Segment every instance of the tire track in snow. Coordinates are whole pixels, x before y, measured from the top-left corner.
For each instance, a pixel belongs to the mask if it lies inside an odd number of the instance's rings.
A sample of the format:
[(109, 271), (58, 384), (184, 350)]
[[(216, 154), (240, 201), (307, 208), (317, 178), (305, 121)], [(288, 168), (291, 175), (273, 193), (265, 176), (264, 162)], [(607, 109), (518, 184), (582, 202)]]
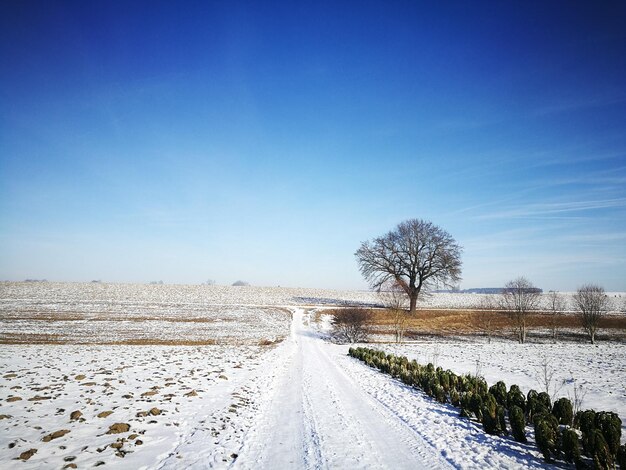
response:
[[(439, 404), (419, 391), (368, 367), (359, 361), (341, 354), (337, 359), (343, 369), (362, 389), (366, 393), (391, 415), (401, 422), (425, 442), (425, 446), (434, 449), (450, 464), (455, 467), (474, 468), (544, 468), (545, 465), (537, 450), (529, 444), (521, 444), (511, 440), (485, 434), (478, 423), (459, 418), (458, 411), (449, 405)], [(423, 429), (428, 431), (422, 435)]]
[(448, 464), (435, 449), (428, 445), (400, 419), (366, 393), (325, 351), (328, 346), (319, 336), (303, 325), (303, 310), (295, 309), (291, 334), (283, 366), (275, 373), (272, 383), (271, 398), (262, 409), (255, 426), (247, 433), (240, 455), (232, 468), (299, 468), (314, 469), (337, 468), (388, 468), (393, 469), (412, 468), (449, 468)]

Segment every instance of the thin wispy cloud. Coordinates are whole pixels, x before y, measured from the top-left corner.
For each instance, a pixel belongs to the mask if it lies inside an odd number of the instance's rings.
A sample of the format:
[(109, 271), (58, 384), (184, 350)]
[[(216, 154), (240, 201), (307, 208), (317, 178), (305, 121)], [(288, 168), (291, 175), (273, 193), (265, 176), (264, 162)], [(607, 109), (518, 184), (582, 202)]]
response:
[(537, 239), (546, 236), (544, 228), (527, 227), (523, 228), (506, 230), (489, 233), (485, 235), (477, 236), (463, 239), (462, 243), (466, 251), (470, 251), (474, 253), (486, 251), (490, 252), (499, 251), (509, 248), (514, 247), (518, 249), (529, 244), (535, 244)]
[(566, 99), (537, 109), (532, 113), (536, 116), (542, 116), (554, 114), (584, 110), (591, 108), (597, 108), (616, 105), (626, 102), (626, 94), (620, 92), (612, 95), (597, 97), (587, 97)]
[[(600, 162), (614, 160), (624, 161), (626, 158), (626, 152), (595, 152), (591, 150), (577, 149), (562, 149), (560, 150), (554, 150), (544, 153), (542, 158), (534, 160), (532, 164), (533, 167), (539, 167), (556, 166), (569, 165), (581, 163)], [(585, 155), (571, 155), (575, 152), (585, 152)]]
[(561, 215), (582, 212), (626, 207), (626, 198), (585, 201), (542, 203), (530, 204), (509, 209), (476, 216), (475, 218), (480, 220), (491, 219), (522, 218), (532, 218)]
[(566, 235), (560, 238), (564, 241), (569, 242), (581, 243), (598, 244), (604, 244), (610, 242), (626, 241), (626, 232), (619, 232), (615, 233), (604, 233), (584, 234), (580, 234)]
[[(610, 185), (626, 185), (626, 174), (622, 174), (626, 168), (621, 167), (614, 169), (573, 176), (553, 177), (541, 177), (532, 181), (530, 184), (533, 188), (544, 188), (560, 186), (570, 186), (574, 185), (585, 186), (593, 186), (606, 187)], [(620, 186), (621, 192), (624, 193), (624, 187)]]

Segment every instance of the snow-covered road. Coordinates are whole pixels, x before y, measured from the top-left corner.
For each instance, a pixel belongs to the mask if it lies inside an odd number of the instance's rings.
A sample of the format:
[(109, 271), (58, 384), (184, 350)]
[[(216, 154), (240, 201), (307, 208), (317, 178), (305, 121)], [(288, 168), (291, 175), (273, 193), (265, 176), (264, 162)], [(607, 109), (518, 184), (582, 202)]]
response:
[(319, 468), (449, 468), (448, 464), (434, 448), (428, 444), (400, 418), (366, 392), (346, 373), (332, 356), (332, 349), (308, 325), (309, 319), (302, 309), (295, 309), (291, 334), (287, 341), (284, 361), (274, 372), (272, 390), (268, 390), (264, 407), (259, 414), (256, 425), (251, 428), (244, 440), (244, 445), (233, 467), (246, 469)]
[[(291, 331), (283, 342), (269, 346), (234, 346), (172, 347), (140, 346), (11, 345), (0, 349), (0, 408), (0, 445), (10, 451), (0, 454), (0, 468), (9, 467), (24, 451), (37, 451), (19, 465), (24, 468), (58, 468), (72, 461), (81, 467), (105, 464), (109, 468), (148, 470), (193, 469), (304, 469), (455, 468), (472, 469), (495, 468), (544, 468), (543, 460), (533, 443), (517, 444), (512, 438), (486, 435), (479, 423), (460, 418), (458, 411), (449, 405), (437, 403), (419, 391), (373, 369), (346, 355), (349, 346), (335, 344), (324, 339), (326, 322), (310, 323), (310, 315), (301, 307), (292, 307)], [(106, 430), (114, 423), (128, 423), (129, 431), (112, 436)], [(53, 442), (42, 441), (42, 437), (61, 429), (68, 431)], [(74, 410), (82, 411), (84, 420), (71, 419)]]

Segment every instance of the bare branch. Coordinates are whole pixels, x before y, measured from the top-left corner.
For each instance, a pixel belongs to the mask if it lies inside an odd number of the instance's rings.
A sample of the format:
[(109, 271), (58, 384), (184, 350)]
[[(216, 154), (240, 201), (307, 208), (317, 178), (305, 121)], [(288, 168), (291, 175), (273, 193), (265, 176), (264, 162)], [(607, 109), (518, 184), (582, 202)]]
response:
[(393, 281), (387, 283), (380, 288), (378, 294), (383, 304), (392, 317), (395, 339), (396, 343), (402, 343), (409, 316), (407, 298), (404, 287)]

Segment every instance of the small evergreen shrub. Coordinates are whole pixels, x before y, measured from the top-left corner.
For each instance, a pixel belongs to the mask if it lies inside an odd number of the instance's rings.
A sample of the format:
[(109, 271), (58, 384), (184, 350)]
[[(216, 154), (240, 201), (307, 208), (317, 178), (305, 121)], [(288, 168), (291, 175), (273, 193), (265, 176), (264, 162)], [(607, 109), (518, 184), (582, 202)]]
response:
[(518, 406), (514, 404), (509, 408), (509, 419), (512, 431), (513, 436), (516, 441), (525, 443), (527, 440), (525, 433), (525, 428), (526, 422), (525, 420), (524, 411)]
[(510, 411), (512, 406), (516, 406), (522, 409), (524, 412), (526, 408), (526, 400), (524, 395), (521, 391), (517, 385), (512, 385), (507, 395), (507, 406)]
[(488, 391), (488, 385), (485, 379), (481, 377), (475, 377), (475, 382), (474, 380), (475, 386), (475, 390), (480, 396), (484, 398), (487, 395)]
[(580, 460), (580, 451), (579, 438), (577, 433), (573, 428), (568, 428), (563, 431), (561, 441), (562, 442), (561, 447), (563, 451), (564, 455), (566, 461), (570, 463), (577, 463), (577, 467)]
[(471, 401), (473, 393), (470, 391), (466, 391), (468, 392), (463, 392), (460, 396), (460, 416), (466, 418), (471, 419), (473, 413), (471, 407)]
[(548, 394), (544, 392), (538, 393), (534, 390), (529, 390), (527, 397), (527, 418), (529, 422), (534, 422), (534, 416), (540, 414), (550, 414), (551, 408), (550, 398)]
[(594, 469), (609, 470), (613, 468), (613, 460), (607, 443), (600, 429), (594, 429), (591, 436), (593, 452)]
[(552, 409), (551, 400), (549, 394), (545, 392), (540, 392), (537, 396), (537, 401), (542, 412), (546, 411), (544, 412), (550, 413), (551, 409)]
[(474, 414), (477, 420), (482, 421), (482, 414), (483, 400), (480, 394), (473, 393), (470, 397), (469, 407), (470, 411)]
[(434, 398), (440, 403), (446, 403), (447, 399), (446, 394), (444, 389), (441, 385), (437, 384), (434, 387)]
[(443, 389), (445, 393), (448, 393), (450, 389), (450, 373), (447, 371), (441, 371), (437, 373), (437, 377), (439, 382), (439, 384)]
[(550, 414), (545, 413), (535, 414), (533, 419), (534, 421), (535, 437), (537, 445), (543, 456), (546, 462), (552, 462), (552, 456), (556, 453), (558, 440), (558, 421)]
[(457, 389), (458, 387), (460, 377), (454, 373), (450, 371), (447, 372), (449, 372), (450, 380), (450, 388), (453, 389)]
[(503, 381), (499, 381), (495, 384), (489, 388), (489, 393), (493, 395), (499, 405), (507, 406), (507, 392), (505, 383)]
[(498, 406), (497, 402), (493, 394), (489, 393), (483, 403), (482, 408), (482, 420), (483, 427), (486, 433), (495, 435), (499, 435), (503, 432), (500, 427), (500, 422), (498, 418), (497, 408)]
[(595, 417), (595, 425), (597, 429), (601, 431), (608, 447), (612, 458), (615, 459), (620, 445), (621, 433), (621, 420), (617, 414), (612, 412), (598, 412)]
[(560, 425), (572, 426), (573, 422), (573, 409), (571, 401), (567, 398), (563, 397), (555, 401), (552, 409), (552, 413), (558, 420)]
[(594, 410), (585, 410), (577, 413), (576, 423), (582, 433), (582, 445), (584, 454), (590, 457), (593, 457), (593, 444), (592, 435), (595, 428), (595, 416), (596, 414)]
[(482, 421), (482, 413), (483, 401), (481, 396), (471, 391), (462, 393), (460, 399), (461, 411), (460, 415), (463, 417), (470, 418), (475, 417), (478, 421)]
[(501, 431), (503, 435), (508, 435), (508, 432), (506, 424), (506, 418), (505, 407), (502, 405), (498, 404), (496, 409), (498, 422), (499, 422), (499, 426)]
[(404, 384), (408, 385), (412, 385), (412, 372), (408, 369), (403, 367), (400, 374), (400, 379)]
[(461, 400), (459, 392), (454, 388), (450, 391), (450, 401), (452, 405), (458, 408), (461, 404)]
[(617, 456), (617, 462), (621, 469), (626, 470), (626, 444), (622, 444), (619, 448)]

